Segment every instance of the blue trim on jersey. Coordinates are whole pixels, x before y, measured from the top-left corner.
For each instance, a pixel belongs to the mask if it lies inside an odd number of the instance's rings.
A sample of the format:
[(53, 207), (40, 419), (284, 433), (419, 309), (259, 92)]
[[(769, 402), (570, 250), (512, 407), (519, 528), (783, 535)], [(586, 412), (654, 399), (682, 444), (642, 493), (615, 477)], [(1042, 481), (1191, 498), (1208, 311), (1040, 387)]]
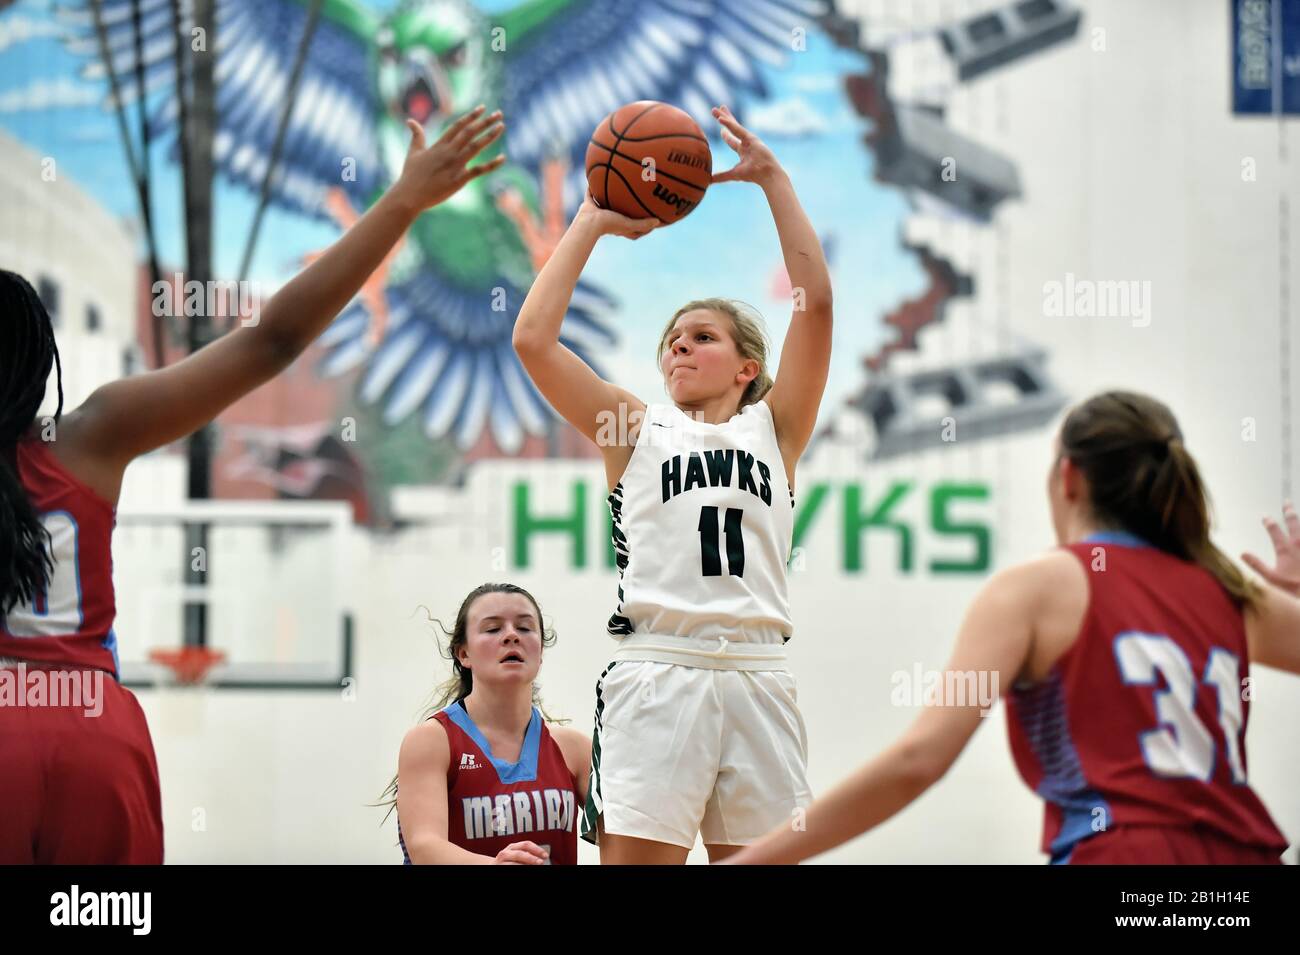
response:
[(1097, 804), (1090, 806), (1070, 806), (1062, 805), (1062, 816), (1061, 827), (1051, 846), (1053, 862), (1067, 863), (1076, 845), (1085, 839), (1098, 834), (1101, 830), (1095, 830), (1093, 826), (1095, 809), (1101, 809), (1104, 815), (1103, 824), (1110, 824), (1110, 809), (1100, 795), (1090, 790), (1095, 797)]
[(1151, 547), (1150, 543), (1136, 535), (1123, 531), (1098, 531), (1084, 538), (1082, 543), (1091, 543), (1112, 544), (1136, 548)]
[(110, 631), (102, 642), (102, 646), (110, 651), (112, 655), (114, 663), (114, 677), (120, 681), (121, 668), (118, 641), (114, 630), (110, 628)]
[(1053, 854), (1048, 861), (1050, 865), (1070, 865), (1075, 845), (1072, 844), (1062, 853)]
[(460, 700), (442, 710), (459, 728), (467, 734), (488, 758), (495, 768), (502, 784), (534, 781), (537, 777), (542, 721), (540, 712), (536, 707), (532, 707), (532, 715), (525, 734), (524, 744), (517, 762), (509, 763), (494, 756), (486, 739), (468, 714)]
[(1036, 789), (1038, 795), (1061, 810), (1061, 825), (1049, 848), (1051, 861), (1067, 860), (1076, 843), (1099, 832), (1092, 825), (1099, 809), (1104, 827), (1113, 823), (1111, 808), (1099, 792), (1091, 787), (1084, 774), (1068, 722), (1061, 675), (1057, 674), (1031, 689), (1015, 691), (1017, 716), (1026, 739), (1043, 775)]

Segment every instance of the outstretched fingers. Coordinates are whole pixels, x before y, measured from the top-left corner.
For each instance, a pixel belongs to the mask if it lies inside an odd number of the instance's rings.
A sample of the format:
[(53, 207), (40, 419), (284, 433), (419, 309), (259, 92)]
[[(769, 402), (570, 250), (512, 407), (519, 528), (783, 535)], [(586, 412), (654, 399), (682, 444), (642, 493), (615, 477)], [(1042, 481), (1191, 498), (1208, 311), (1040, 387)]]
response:
[[(462, 151), (460, 155), (461, 162), (466, 164), (476, 157), (482, 150), (500, 137), (504, 131), (504, 122), (494, 127), (483, 137), (470, 143), (468, 149)], [(467, 182), (475, 178), (500, 167), (506, 160), (506, 155), (502, 153), (487, 162), (472, 168), (464, 168), (462, 183)]]
[(505, 126), (504, 121), (498, 121), (481, 134), (475, 133), (473, 138), (460, 148), (467, 154), (467, 159), (476, 155), (501, 136), (504, 132)]
[(476, 140), (486, 130), (494, 128), (496, 124), (505, 125), (502, 121), (502, 111), (498, 109), (492, 113), (474, 119), (458, 130), (449, 143), (456, 149), (462, 151), (468, 150), (473, 154), (482, 146), (476, 146)]
[(496, 169), (505, 163), (507, 157), (503, 154), (487, 162), (478, 166), (466, 169), (463, 177), (462, 182), (467, 182), (472, 180)]
[(743, 142), (749, 133), (736, 119), (726, 106), (714, 107), (714, 114), (723, 127), (723, 136), (725, 140), (729, 134), (735, 134), (731, 137), (739, 142)]
[(484, 104), (480, 104), (447, 126), (439, 138), (440, 143), (453, 143), (464, 131), (469, 125), (475, 121), (486, 108)]
[(1280, 525), (1272, 517), (1263, 517), (1263, 523), (1276, 553), (1280, 557), (1284, 555), (1291, 545)]
[(1273, 570), (1258, 557), (1254, 554), (1249, 552), (1243, 552), (1241, 556), (1242, 561), (1253, 570), (1271, 583), (1276, 583), (1276, 575)]
[(1270, 567), (1254, 554), (1242, 553), (1242, 559), (1250, 568), (1275, 585), (1300, 595), (1300, 517), (1291, 501), (1286, 501), (1283, 508), (1285, 528), (1270, 516), (1265, 516), (1262, 521), (1275, 553), (1274, 567)]
[(1294, 504), (1290, 501), (1286, 501), (1283, 508), (1283, 512), (1288, 532), (1294, 546), (1300, 546), (1300, 515), (1298, 515)]
[(408, 157), (420, 151), (425, 148), (425, 135), (423, 127), (414, 119), (408, 118), (405, 123), (412, 136), (411, 141), (408, 146)]

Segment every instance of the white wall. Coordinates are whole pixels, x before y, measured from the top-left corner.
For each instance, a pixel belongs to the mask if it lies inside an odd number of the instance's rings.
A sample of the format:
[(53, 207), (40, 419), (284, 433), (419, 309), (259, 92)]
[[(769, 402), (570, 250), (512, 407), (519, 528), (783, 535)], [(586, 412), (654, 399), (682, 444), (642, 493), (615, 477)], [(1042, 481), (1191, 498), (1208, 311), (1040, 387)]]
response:
[[(23, 275), (36, 288), (40, 277), (47, 277), (58, 287), (59, 302), (55, 331), (63, 363), (64, 409), (76, 408), (97, 386), (122, 376), (125, 351), (134, 347), (137, 269), (136, 240), (127, 223), (117, 220), (70, 180), (53, 157), (42, 156), (0, 131), (0, 158), (4, 174), (0, 176), (0, 210), (4, 210), (0, 233), (0, 266)], [(52, 413), (57, 404), (53, 371), (42, 413)], [(92, 305), (99, 311), (100, 327), (93, 331), (87, 329), (87, 309)]]

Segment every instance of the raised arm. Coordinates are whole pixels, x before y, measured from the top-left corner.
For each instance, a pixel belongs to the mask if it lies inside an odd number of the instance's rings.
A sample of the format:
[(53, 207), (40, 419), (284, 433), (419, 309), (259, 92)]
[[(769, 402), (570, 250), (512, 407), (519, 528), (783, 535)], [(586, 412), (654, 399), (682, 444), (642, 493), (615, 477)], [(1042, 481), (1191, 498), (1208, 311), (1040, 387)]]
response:
[(448, 838), (448, 797), (446, 776), (450, 760), (450, 751), (445, 729), (435, 720), (429, 720), (409, 731), (404, 739), (399, 756), (397, 808), (406, 850), (413, 864), (545, 864), (545, 851), (534, 842), (513, 843), (496, 856), (475, 853), (452, 844)]
[(1262, 595), (1254, 610), (1246, 615), (1245, 621), (1250, 661), (1300, 675), (1300, 597), (1286, 592), (1270, 584), (1264, 584)]
[[(659, 226), (659, 219), (634, 220), (597, 207), (588, 193), (579, 211), (533, 283), (517, 317), (513, 333), (513, 344), (522, 364), (540, 392), (563, 418), (596, 444), (604, 415), (615, 414), (615, 420), (626, 420), (632, 411), (644, 412), (644, 403), (623, 389), (601, 378), (580, 358), (560, 342), (561, 326), (580, 276), (599, 238), (608, 233), (635, 239)], [(622, 417), (617, 416), (620, 404), (626, 409)]]
[(1247, 614), (1245, 620), (1250, 660), (1300, 675), (1300, 519), (1293, 504), (1289, 500), (1283, 507), (1285, 529), (1267, 516), (1263, 522), (1275, 551), (1275, 565), (1270, 567), (1252, 553), (1243, 554), (1243, 560), (1266, 580), (1262, 595), (1253, 611)]
[[(947, 772), (981, 723), (986, 709), (976, 700), (943, 700), (941, 705), (928, 705), (896, 742), (809, 807), (801, 829), (783, 825), (729, 859), (728, 864), (793, 864), (835, 847), (875, 827), (909, 805)], [(1010, 689), (1027, 662), (1046, 587), (1058, 586), (1061, 576), (1083, 572), (1070, 555), (1050, 554), (1035, 561), (1004, 570), (990, 579), (967, 611), (946, 673), (989, 673), (996, 676), (995, 688)]]
[(96, 390), (59, 430), (60, 444), (68, 437), (81, 461), (95, 460), (102, 470), (121, 472), (132, 458), (192, 433), (212, 421), (226, 407), (288, 366), (331, 322), (421, 212), (447, 199), (471, 180), (501, 166), (504, 155), (472, 169), (466, 164), (503, 133), (499, 111), (481, 118), (481, 105), (449, 126), (434, 144), (426, 148), (422, 128), (411, 120), (412, 139), (402, 174), (370, 210), (320, 257), (279, 290), (263, 308), (258, 323), (237, 328), (172, 366), (110, 383)]
[(726, 107), (715, 107), (713, 111), (722, 126), (724, 140), (739, 154), (740, 160), (734, 168), (714, 175), (712, 182), (749, 181), (761, 186), (770, 206), (794, 296), (792, 319), (783, 344), (777, 375), (766, 399), (772, 411), (777, 437), (787, 462), (797, 461), (812, 436), (828, 376), (832, 339), (832, 290), (828, 266), (816, 232), (799, 202), (790, 179), (769, 148), (759, 138), (739, 124)]

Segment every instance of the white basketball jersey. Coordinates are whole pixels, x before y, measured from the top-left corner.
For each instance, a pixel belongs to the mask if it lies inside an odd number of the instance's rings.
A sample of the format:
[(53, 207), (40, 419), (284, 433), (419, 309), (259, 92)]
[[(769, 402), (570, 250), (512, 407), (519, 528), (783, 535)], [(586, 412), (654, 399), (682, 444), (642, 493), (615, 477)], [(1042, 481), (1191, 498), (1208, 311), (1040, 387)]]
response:
[(618, 639), (633, 633), (783, 644), (791, 635), (786, 568), (792, 541), (794, 504), (768, 403), (760, 399), (721, 425), (697, 421), (671, 404), (649, 405), (624, 474), (608, 498), (613, 522), (613, 539), (620, 575), (619, 606), (608, 622), (608, 631)]

